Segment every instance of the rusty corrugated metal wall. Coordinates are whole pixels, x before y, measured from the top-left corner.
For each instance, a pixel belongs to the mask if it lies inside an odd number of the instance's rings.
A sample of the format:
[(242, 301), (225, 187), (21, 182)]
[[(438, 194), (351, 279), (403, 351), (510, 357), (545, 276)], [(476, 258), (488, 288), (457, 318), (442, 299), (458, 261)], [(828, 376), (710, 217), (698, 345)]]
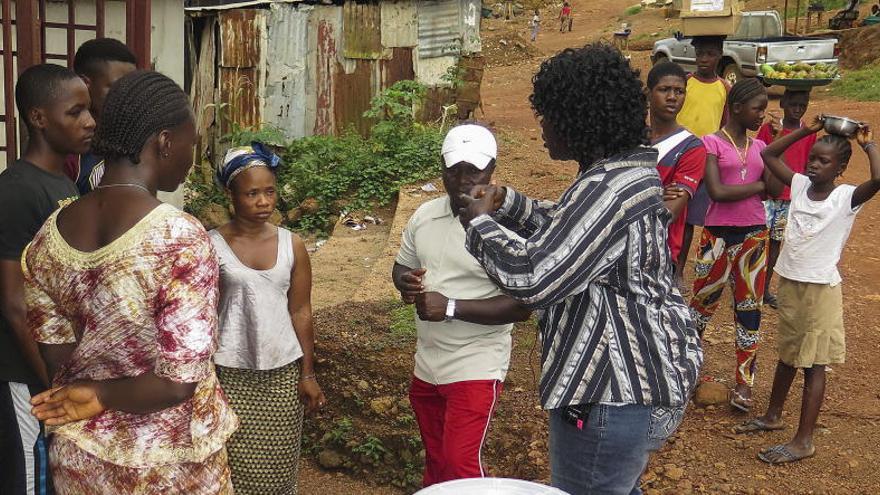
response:
[(262, 117), (259, 88), (261, 84), (262, 71), (258, 70), (261, 60), (261, 43), (265, 26), (265, 11), (254, 9), (235, 9), (220, 12), (219, 18), (220, 37), (219, 56), (219, 79), (220, 101), (224, 106), (222, 113), (225, 117), (219, 122), (221, 134), (230, 131), (232, 121), (242, 126), (258, 126), (263, 122)]
[[(194, 101), (207, 108), (212, 100), (209, 88), (214, 88), (214, 103), (228, 103), (221, 112), (225, 114), (218, 128), (211, 111), (201, 112), (200, 130), (214, 129), (215, 136), (229, 132), (229, 118), (244, 128), (269, 123), (281, 129), (291, 138), (314, 134), (340, 133), (349, 126), (366, 133), (371, 123), (363, 115), (376, 93), (400, 80), (419, 78), (421, 73), (431, 75), (426, 84), (437, 84), (439, 76), (465, 51), (479, 47), (479, 10), (477, 0), (388, 0), (372, 4), (314, 5), (268, 2), (261, 8), (236, 8), (225, 10), (190, 9), (190, 16), (202, 18), (200, 31), (192, 33), (193, 39), (199, 39), (198, 63), (193, 69)], [(210, 26), (216, 26), (216, 48), (213, 44), (214, 35)], [(211, 73), (216, 66), (216, 81)]]

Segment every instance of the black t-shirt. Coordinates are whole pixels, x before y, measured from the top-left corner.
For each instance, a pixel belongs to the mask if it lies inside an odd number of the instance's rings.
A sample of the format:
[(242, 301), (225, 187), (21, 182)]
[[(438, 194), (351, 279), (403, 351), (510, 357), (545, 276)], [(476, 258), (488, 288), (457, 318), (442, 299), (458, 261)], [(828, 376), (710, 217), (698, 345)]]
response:
[[(24, 249), (33, 238), (46, 220), (56, 209), (70, 203), (79, 196), (75, 185), (68, 177), (51, 173), (23, 160), (18, 160), (0, 174), (0, 259), (18, 261)], [(11, 328), (4, 317), (0, 314), (0, 381), (18, 382), (39, 385), (40, 381), (24, 359)]]

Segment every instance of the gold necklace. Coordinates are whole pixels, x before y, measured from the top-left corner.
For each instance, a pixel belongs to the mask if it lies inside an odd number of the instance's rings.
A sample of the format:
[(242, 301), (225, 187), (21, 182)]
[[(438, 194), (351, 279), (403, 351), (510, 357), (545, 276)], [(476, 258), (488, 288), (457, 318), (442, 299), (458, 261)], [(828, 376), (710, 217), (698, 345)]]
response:
[(725, 128), (720, 129), (728, 139), (735, 149), (738, 156), (741, 162), (741, 169), (740, 171), (741, 179), (744, 183), (746, 177), (747, 171), (747, 159), (750, 146), (750, 141), (747, 135), (745, 148), (743, 152), (741, 152), (739, 147), (736, 143), (732, 136), (729, 134)]

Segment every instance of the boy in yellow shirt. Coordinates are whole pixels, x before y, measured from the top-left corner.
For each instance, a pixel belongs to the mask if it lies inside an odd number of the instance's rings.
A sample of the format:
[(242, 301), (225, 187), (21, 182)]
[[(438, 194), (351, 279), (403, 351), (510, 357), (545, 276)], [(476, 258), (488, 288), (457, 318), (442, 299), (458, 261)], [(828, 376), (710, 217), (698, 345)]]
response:
[[(725, 120), (726, 99), (731, 84), (719, 77), (717, 71), (722, 55), (724, 36), (696, 36), (692, 41), (696, 54), (697, 71), (688, 77), (685, 102), (677, 118), (677, 122), (699, 138), (718, 131)], [(710, 199), (702, 183), (688, 205), (685, 229), (677, 266), (677, 276), (680, 281), (689, 254), (695, 225), (703, 226)]]

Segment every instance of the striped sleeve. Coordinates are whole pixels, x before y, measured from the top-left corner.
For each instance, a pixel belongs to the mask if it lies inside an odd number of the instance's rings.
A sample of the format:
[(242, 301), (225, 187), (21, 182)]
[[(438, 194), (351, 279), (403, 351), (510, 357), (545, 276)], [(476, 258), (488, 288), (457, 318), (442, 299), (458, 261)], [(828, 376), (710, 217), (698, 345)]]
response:
[[(526, 240), (509, 237), (490, 216), (482, 215), (472, 220), (467, 232), (467, 248), (481, 263), (489, 275), (507, 294), (533, 309), (547, 308), (570, 296), (584, 291), (589, 283), (602, 273), (625, 253), (625, 234), (619, 227), (625, 211), (615, 192), (600, 181), (583, 180), (566, 194), (551, 216), (547, 216), (543, 224), (536, 225), (536, 232)], [(536, 215), (526, 213), (532, 200), (520, 195), (511, 208), (514, 218), (528, 219)], [(523, 209), (521, 214), (517, 214), (519, 208)]]
[(506, 194), (504, 202), (494, 216), (498, 223), (525, 238), (529, 237), (548, 222), (556, 205), (552, 202), (531, 199), (511, 188), (505, 188)]

